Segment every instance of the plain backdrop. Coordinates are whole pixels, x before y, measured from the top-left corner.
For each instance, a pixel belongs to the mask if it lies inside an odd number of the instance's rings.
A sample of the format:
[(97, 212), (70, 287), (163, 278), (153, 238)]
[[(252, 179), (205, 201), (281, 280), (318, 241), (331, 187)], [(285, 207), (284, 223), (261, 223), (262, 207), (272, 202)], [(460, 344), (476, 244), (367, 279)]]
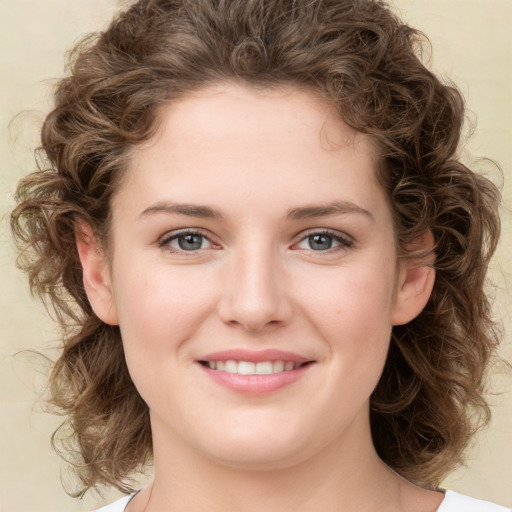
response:
[[(64, 74), (64, 53), (85, 33), (103, 28), (123, 2), (113, 0), (0, 0), (0, 357), (0, 511), (19, 512), (37, 511), (68, 512), (92, 510), (100, 503), (114, 499), (114, 492), (101, 499), (93, 495), (81, 502), (66, 496), (61, 483), (72, 490), (73, 480), (65, 466), (50, 448), (49, 436), (60, 420), (43, 412), (37, 398), (44, 384), (45, 369), (40, 358), (19, 350), (47, 348), (57, 343), (58, 334), (39, 303), (31, 298), (24, 277), (14, 268), (14, 252), (8, 228), (8, 218), (16, 180), (34, 168), (32, 151), (38, 142), (38, 129), (51, 100), (52, 83)], [(463, 157), (470, 165), (490, 175), (502, 188), (505, 203), (502, 210), (504, 236), (491, 270), (496, 297), (495, 316), (503, 320), (506, 335), (501, 355), (512, 362), (512, 275), (512, 30), (512, 0), (395, 0), (394, 5), (408, 22), (428, 35), (432, 43), (431, 66), (445, 78), (456, 82), (466, 98), (468, 109), (468, 129), (476, 125), (476, 132), (464, 146)], [(479, 434), (468, 453), (468, 465), (450, 476), (443, 485), (458, 491), (512, 506), (512, 372), (507, 373), (502, 366), (496, 366), (492, 375), (493, 420), (490, 427)], [(491, 157), (501, 165), (503, 173), (482, 162), (481, 157)]]

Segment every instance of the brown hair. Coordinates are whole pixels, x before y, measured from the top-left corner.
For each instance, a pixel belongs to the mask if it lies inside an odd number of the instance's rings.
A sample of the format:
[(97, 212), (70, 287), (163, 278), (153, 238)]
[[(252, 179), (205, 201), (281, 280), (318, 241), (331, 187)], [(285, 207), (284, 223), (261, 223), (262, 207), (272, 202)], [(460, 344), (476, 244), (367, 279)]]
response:
[(12, 228), (20, 250), (19, 265), (28, 272), (31, 288), (49, 300), (63, 329), (64, 348), (51, 374), (51, 402), (67, 415), (68, 439), (78, 455), (77, 470), (83, 484), (82, 492), (104, 482), (127, 492), (132, 472), (151, 459), (152, 446), (148, 410), (129, 377), (118, 327), (106, 325), (95, 316), (84, 291), (74, 232), (78, 221), (86, 221), (101, 239), (108, 240), (109, 204), (124, 169), (130, 148), (148, 139), (154, 131), (157, 107), (212, 82), (233, 80), (270, 87), (289, 82), (316, 90), (332, 103), (346, 123), (373, 138), (382, 152), (379, 178), (390, 194), (400, 257), (409, 257), (406, 248), (429, 229), (434, 234), (437, 278), (431, 298), (422, 314), (407, 325), (394, 327), (387, 364), (371, 399), (371, 428), (378, 455), (393, 469), (414, 482), (433, 487), (461, 460), (463, 450), (480, 422), (488, 420), (489, 409), (483, 397), (483, 380), (488, 361), (498, 341), (483, 288), (486, 271), (499, 234), (498, 191), (488, 180), (472, 172), (456, 158), (464, 111), (463, 98), (453, 86), (444, 84), (420, 62), (421, 34), (401, 22), (380, 0), (141, 0), (119, 15), (106, 31), (78, 46), (72, 55), (71, 75), (60, 82), (55, 95), (55, 108), (46, 119), (42, 131), (42, 148), (48, 163), (21, 181), (16, 194), (19, 204), (12, 215)]

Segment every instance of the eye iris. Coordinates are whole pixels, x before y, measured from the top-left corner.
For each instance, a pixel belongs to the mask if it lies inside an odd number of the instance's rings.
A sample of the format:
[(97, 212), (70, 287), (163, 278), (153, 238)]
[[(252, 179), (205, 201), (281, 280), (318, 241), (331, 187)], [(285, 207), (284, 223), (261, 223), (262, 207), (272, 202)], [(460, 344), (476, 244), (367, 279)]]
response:
[(309, 247), (314, 250), (327, 250), (331, 248), (333, 241), (331, 236), (320, 234), (316, 234), (308, 237)]
[(203, 237), (202, 235), (194, 234), (187, 235), (181, 236), (178, 238), (178, 243), (179, 247), (183, 250), (190, 251), (200, 249), (202, 245)]

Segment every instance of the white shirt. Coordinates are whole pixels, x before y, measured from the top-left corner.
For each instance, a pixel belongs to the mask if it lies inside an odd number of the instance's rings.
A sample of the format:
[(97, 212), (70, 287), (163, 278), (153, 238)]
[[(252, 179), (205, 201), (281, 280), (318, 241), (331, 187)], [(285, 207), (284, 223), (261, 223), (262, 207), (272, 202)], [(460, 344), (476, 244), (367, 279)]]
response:
[(511, 512), (511, 509), (486, 501), (476, 499), (449, 490), (445, 492), (445, 496), (437, 512)]
[[(436, 512), (512, 512), (512, 510), (502, 506), (489, 502), (475, 499), (449, 490), (445, 492), (445, 498)], [(121, 498), (121, 499), (105, 507), (99, 509), (95, 512), (124, 512), (128, 503), (134, 495), (134, 494)]]

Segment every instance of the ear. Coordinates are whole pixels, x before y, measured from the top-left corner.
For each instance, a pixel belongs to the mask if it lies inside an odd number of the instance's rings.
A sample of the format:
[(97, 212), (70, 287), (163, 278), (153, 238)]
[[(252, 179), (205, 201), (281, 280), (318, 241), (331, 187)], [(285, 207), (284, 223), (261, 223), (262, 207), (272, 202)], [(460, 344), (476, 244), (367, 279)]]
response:
[[(424, 258), (418, 258), (404, 259), (400, 264), (397, 288), (392, 313), (392, 325), (403, 325), (409, 322), (419, 315), (429, 300), (435, 281), (435, 271), (433, 267), (435, 257), (432, 252), (430, 255)], [(431, 232), (429, 231), (419, 239), (408, 249), (412, 251), (425, 250), (433, 249), (434, 243), (434, 238)]]
[(83, 272), (83, 281), (84, 287), (93, 310), (98, 317), (104, 322), (110, 325), (118, 325), (118, 319), (112, 289), (110, 271), (107, 257), (99, 242), (95, 236), (90, 226), (85, 223), (78, 223), (75, 229), (75, 235), (78, 252)]

